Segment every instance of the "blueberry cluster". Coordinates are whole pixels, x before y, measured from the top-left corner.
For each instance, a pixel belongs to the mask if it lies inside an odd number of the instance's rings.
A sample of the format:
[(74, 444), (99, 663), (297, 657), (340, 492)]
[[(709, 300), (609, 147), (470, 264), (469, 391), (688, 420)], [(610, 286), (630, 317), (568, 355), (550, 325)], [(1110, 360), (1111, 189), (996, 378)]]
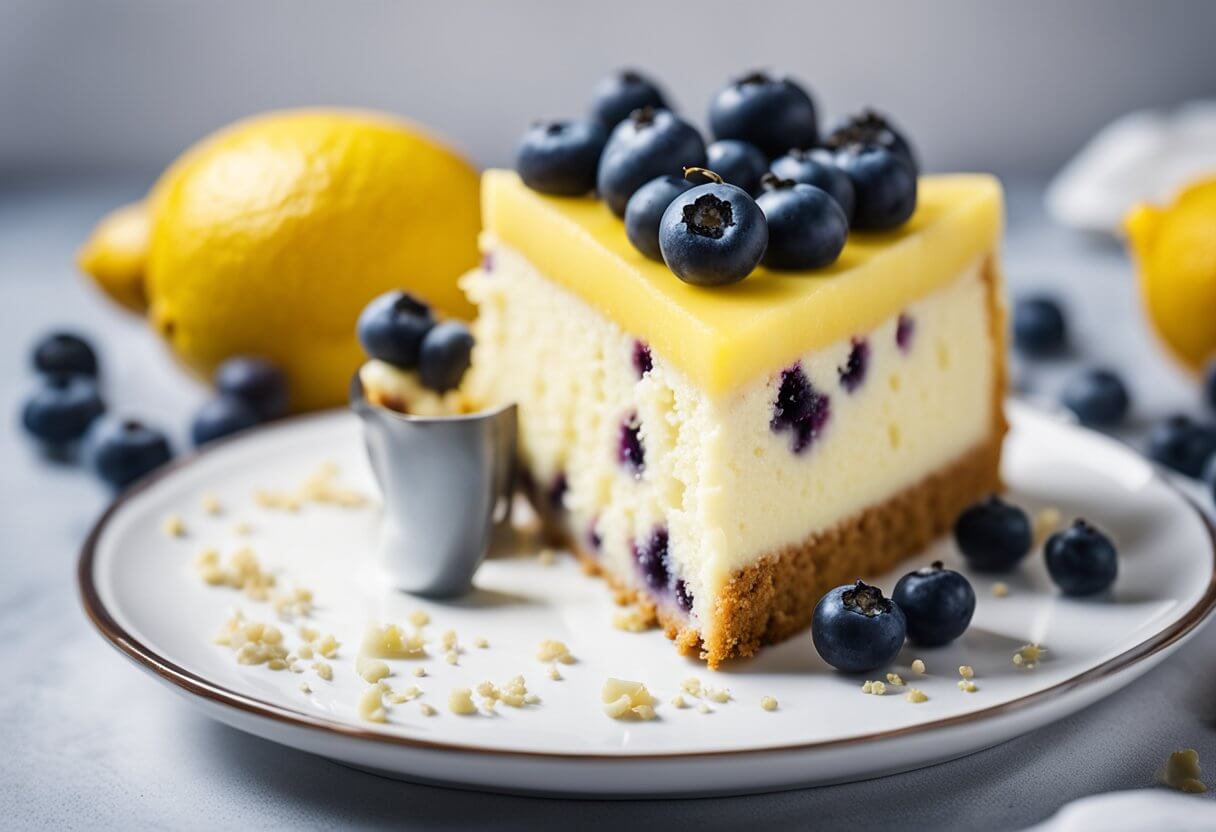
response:
[(201, 446), (216, 439), (231, 435), (259, 424), (281, 418), (288, 413), (290, 396), (287, 378), (277, 366), (262, 358), (241, 356), (229, 359), (218, 367), (213, 378), (216, 395), (197, 411), (191, 425), (191, 435), (194, 446)]
[[(1192, 478), (1202, 478), (1216, 502), (1216, 423), (1184, 414), (1172, 414), (1152, 425), (1147, 434), (1144, 450), (1151, 459), (1172, 470)], [(1101, 429), (1112, 429), (1125, 425), (1132, 402), (1127, 386), (1118, 373), (1106, 367), (1088, 367), (1076, 373), (1065, 383), (1060, 394), (1060, 403), (1075, 415), (1080, 424)], [(1037, 294), (1019, 299), (1014, 306), (1012, 324), (1014, 346), (1026, 359), (1037, 360), (1058, 357), (1068, 352), (1068, 322), (1061, 302), (1047, 295)], [(1202, 393), (1204, 402), (1210, 411), (1216, 412), (1216, 358), (1204, 373)]]
[[(893, 661), (906, 640), (932, 648), (950, 643), (967, 631), (976, 607), (976, 593), (965, 576), (938, 562), (905, 574), (897, 583), (890, 599), (884, 597), (880, 589), (859, 581), (830, 590), (818, 603), (812, 617), (812, 639), (821, 657), (831, 666), (846, 672), (872, 671)], [(1030, 551), (1033, 539), (1030, 521), (1021, 509), (994, 496), (967, 509), (956, 522), (953, 536), (968, 566), (980, 572), (1008, 572), (1018, 565)], [(1114, 583), (1118, 570), (1117, 549), (1108, 537), (1086, 521), (1078, 518), (1071, 526), (1047, 538), (1043, 555), (1049, 575), (1065, 595), (1080, 597), (1102, 593)]]
[(359, 341), (368, 355), (406, 371), (417, 370), (421, 383), (435, 392), (442, 393), (457, 388), (471, 362), (474, 339), (467, 326), (456, 320), (438, 322), (429, 306), (415, 297), (403, 291), (391, 291), (376, 298), (367, 305), (359, 317), (357, 328)]
[(589, 118), (536, 123), (524, 135), (517, 146), (516, 167), (524, 183), (535, 190), (557, 196), (581, 196), (594, 191), (624, 223), (628, 239), (643, 256), (664, 262), (682, 281), (699, 286), (725, 286), (745, 279), (759, 264), (778, 271), (826, 268), (838, 259), (850, 230), (875, 231), (895, 229), (908, 220), (916, 208), (918, 163), (908, 141), (886, 118), (870, 110), (842, 120), (821, 136), (814, 100), (798, 82), (776, 73), (752, 72), (733, 80), (717, 92), (709, 104), (708, 120), (713, 140), (708, 146), (698, 130), (674, 111), (662, 89), (638, 71), (624, 70), (607, 77), (595, 88)]

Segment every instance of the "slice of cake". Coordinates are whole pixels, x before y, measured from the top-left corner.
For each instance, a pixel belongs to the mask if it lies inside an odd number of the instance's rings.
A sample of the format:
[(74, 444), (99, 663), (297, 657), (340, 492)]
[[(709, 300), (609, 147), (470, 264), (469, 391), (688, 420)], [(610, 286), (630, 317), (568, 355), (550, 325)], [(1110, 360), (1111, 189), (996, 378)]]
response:
[(1003, 317), (998, 256), (1002, 211), (1001, 188), (991, 176), (925, 176), (912, 219), (894, 232), (854, 232), (836, 264), (809, 273), (757, 271), (743, 283), (711, 290), (686, 284), (630, 246), (621, 223), (601, 201), (543, 195), (525, 187), (513, 172), (488, 171), (483, 178), (484, 264), (463, 282), (480, 313), (468, 393), (482, 406), (518, 401), (522, 463), (544, 521), (622, 594), (652, 607), (668, 634), (685, 650), (698, 648), (711, 667), (807, 627), (820, 595), (836, 585), (890, 568), (947, 530), (963, 507), (997, 488), (1003, 423)]

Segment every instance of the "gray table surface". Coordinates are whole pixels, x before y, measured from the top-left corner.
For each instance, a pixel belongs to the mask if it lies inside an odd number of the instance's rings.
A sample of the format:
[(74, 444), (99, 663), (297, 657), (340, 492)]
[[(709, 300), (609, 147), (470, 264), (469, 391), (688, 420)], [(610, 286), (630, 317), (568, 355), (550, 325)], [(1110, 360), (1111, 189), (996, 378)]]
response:
[[(178, 371), (143, 324), (113, 309), (76, 276), (71, 256), (97, 216), (110, 206), (139, 195), (141, 181), (9, 185), (0, 192), (0, 367), (3, 425), (0, 429), (0, 744), (0, 827), (121, 828), (313, 828), (356, 826), (543, 828), (556, 825), (614, 829), (696, 823), (698, 828), (844, 826), (859, 830), (879, 827), (1009, 829), (1039, 821), (1072, 799), (1111, 790), (1151, 787), (1155, 770), (1171, 749), (1195, 746), (1203, 759), (1216, 764), (1216, 704), (1211, 685), (1216, 629), (1209, 627), (1171, 659), (1122, 691), (1072, 718), (967, 758), (908, 774), (842, 786), (748, 797), (650, 802), (585, 802), (509, 797), (411, 785), (368, 775), (249, 736), (201, 717), (188, 703), (120, 657), (93, 632), (78, 605), (74, 575), (78, 547), (107, 500), (107, 494), (86, 472), (44, 458), (21, 436), (15, 414), (32, 381), (27, 365), (29, 344), (50, 326), (71, 325), (93, 335), (103, 351), (107, 394), (115, 410), (141, 415), (172, 430), (184, 448), (184, 425), (205, 391)], [(1139, 316), (1130, 266), (1119, 246), (1054, 228), (1043, 215), (1036, 183), (1012, 183), (1005, 263), (1014, 293), (1047, 287), (1069, 301), (1078, 354), (1048, 366), (1015, 368), (1015, 379), (1031, 393), (1053, 397), (1063, 377), (1085, 361), (1123, 369), (1136, 396), (1132, 441), (1145, 422), (1172, 410), (1200, 408), (1196, 388), (1162, 358)]]

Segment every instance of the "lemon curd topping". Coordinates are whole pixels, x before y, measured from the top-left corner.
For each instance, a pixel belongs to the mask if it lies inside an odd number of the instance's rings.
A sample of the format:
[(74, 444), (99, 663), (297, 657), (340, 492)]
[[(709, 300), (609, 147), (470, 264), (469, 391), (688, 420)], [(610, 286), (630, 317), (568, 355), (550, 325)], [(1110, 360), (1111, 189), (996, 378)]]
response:
[(622, 223), (603, 203), (593, 199), (546, 196), (526, 188), (514, 172), (492, 169), (483, 176), (483, 209), (488, 248), (497, 242), (523, 253), (538, 270), (579, 297), (684, 372), (701, 389), (713, 396), (729, 393), (752, 379), (776, 372), (801, 355), (873, 329), (915, 301), (958, 278), (968, 266), (996, 252), (1002, 223), (1002, 197), (999, 183), (992, 176), (963, 174), (921, 177), (917, 211), (905, 226), (890, 232), (852, 232), (837, 263), (812, 272), (776, 272), (761, 268), (740, 284), (706, 289), (682, 283), (664, 264), (646, 259), (629, 244)]

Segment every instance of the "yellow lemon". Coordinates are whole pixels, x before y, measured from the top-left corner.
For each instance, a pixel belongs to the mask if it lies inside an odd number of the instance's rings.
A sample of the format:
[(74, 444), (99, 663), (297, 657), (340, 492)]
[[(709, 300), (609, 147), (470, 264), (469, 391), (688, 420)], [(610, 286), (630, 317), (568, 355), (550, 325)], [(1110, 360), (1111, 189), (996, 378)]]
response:
[(1127, 215), (1125, 225), (1138, 271), (1141, 294), (1149, 318), (1162, 340), (1181, 361), (1193, 369), (1199, 369), (1208, 358), (1216, 354), (1216, 177), (1191, 184), (1166, 208), (1140, 204)]
[[(276, 362), (290, 377), (294, 409), (309, 409), (339, 404), (362, 357), (354, 332), (358, 314), (369, 300), (388, 289), (403, 288), (425, 298), (443, 313), (467, 318), (473, 311), (455, 281), (476, 262), (479, 221), (477, 173), (467, 162), (410, 123), (374, 113), (310, 110), (271, 113), (236, 123), (193, 146), (164, 173), (145, 202), (104, 219), (81, 253), (80, 265), (119, 301), (134, 308), (145, 297), (150, 321), (187, 365), (206, 375), (230, 355), (258, 355)], [(138, 259), (137, 229), (144, 220), (145, 262)]]

